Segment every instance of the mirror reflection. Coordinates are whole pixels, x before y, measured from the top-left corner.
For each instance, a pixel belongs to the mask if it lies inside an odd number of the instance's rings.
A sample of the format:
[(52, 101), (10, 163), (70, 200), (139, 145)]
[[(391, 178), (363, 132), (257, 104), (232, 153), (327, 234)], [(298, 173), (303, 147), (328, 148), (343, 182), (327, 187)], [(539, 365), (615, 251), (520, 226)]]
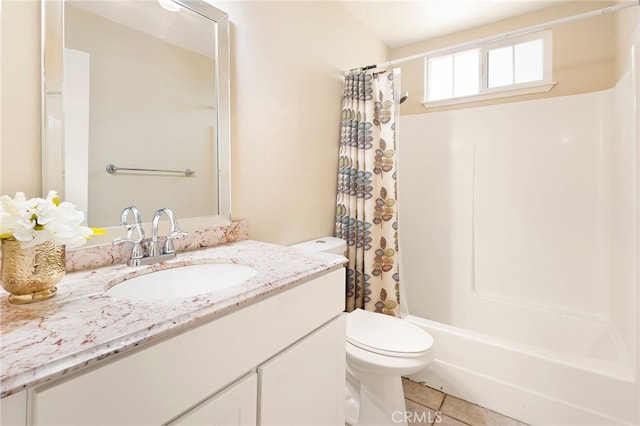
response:
[[(136, 205), (147, 222), (158, 208), (170, 207), (179, 218), (222, 214), (228, 218), (228, 188), (222, 187), (218, 171), (228, 163), (228, 127), (228, 95), (221, 92), (218, 82), (228, 78), (220, 57), (219, 45), (226, 46), (226, 15), (211, 6), (194, 2), (150, 1), (134, 1), (66, 1), (57, 5), (48, 3), (45, 55), (45, 113), (43, 177), (45, 192), (55, 188), (67, 199), (86, 212), (89, 226), (110, 226), (116, 223), (124, 206)], [(63, 20), (64, 28), (55, 30), (57, 20)]]

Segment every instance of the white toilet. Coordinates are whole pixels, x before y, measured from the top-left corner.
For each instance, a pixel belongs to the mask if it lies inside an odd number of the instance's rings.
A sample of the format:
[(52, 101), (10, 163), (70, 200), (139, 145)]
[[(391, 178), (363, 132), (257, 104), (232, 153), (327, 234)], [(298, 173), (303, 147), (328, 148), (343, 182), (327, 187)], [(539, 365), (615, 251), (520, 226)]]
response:
[[(401, 376), (407, 375), (420, 371), (434, 358), (432, 337), (422, 329), (401, 319), (382, 314), (357, 309), (347, 315), (346, 346), (347, 375), (346, 404), (346, 422), (352, 426), (369, 425), (406, 425), (407, 418)], [(333, 237), (325, 237), (292, 246), (313, 251), (320, 251), (344, 255), (346, 248), (345, 240)]]

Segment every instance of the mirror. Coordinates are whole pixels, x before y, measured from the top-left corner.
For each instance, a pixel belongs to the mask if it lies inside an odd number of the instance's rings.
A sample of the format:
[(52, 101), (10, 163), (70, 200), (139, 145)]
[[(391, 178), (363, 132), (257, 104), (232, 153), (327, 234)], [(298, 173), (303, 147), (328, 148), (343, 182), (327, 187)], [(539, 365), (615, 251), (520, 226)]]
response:
[(135, 204), (142, 213), (143, 221), (150, 222), (155, 211), (163, 207), (170, 207), (179, 219), (218, 215), (230, 221), (229, 61), (228, 19), (225, 13), (201, 0), (97, 0), (42, 0), (43, 29), (43, 163), (43, 189), (45, 194), (51, 189), (57, 190), (62, 198), (75, 204), (86, 213), (89, 226), (104, 227), (117, 225), (123, 207)]

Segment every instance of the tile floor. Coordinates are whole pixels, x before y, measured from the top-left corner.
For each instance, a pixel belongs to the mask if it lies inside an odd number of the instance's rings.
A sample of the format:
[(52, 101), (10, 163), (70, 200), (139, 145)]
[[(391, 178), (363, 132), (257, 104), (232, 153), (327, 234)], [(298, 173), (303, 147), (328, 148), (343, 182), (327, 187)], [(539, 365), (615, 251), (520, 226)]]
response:
[(498, 413), (460, 399), (437, 390), (403, 378), (403, 384), (405, 395), (408, 424), (420, 426), (526, 426), (526, 424)]

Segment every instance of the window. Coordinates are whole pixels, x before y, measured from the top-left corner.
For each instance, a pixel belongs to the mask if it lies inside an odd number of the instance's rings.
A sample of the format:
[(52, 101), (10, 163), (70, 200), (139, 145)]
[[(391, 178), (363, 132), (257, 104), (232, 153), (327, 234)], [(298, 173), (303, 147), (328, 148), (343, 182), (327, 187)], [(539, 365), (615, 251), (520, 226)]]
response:
[(479, 81), (478, 76), (480, 60), (480, 49), (474, 49), (450, 55), (436, 57), (428, 59), (428, 70), (429, 80), (428, 92), (430, 96), (428, 99), (432, 101), (474, 95), (479, 93)]
[(530, 93), (550, 90), (552, 86), (551, 73), (551, 30), (543, 31), (480, 45), (470, 49), (461, 50), (442, 55), (427, 57), (425, 61), (425, 85), (426, 89), (425, 106), (432, 106)]

